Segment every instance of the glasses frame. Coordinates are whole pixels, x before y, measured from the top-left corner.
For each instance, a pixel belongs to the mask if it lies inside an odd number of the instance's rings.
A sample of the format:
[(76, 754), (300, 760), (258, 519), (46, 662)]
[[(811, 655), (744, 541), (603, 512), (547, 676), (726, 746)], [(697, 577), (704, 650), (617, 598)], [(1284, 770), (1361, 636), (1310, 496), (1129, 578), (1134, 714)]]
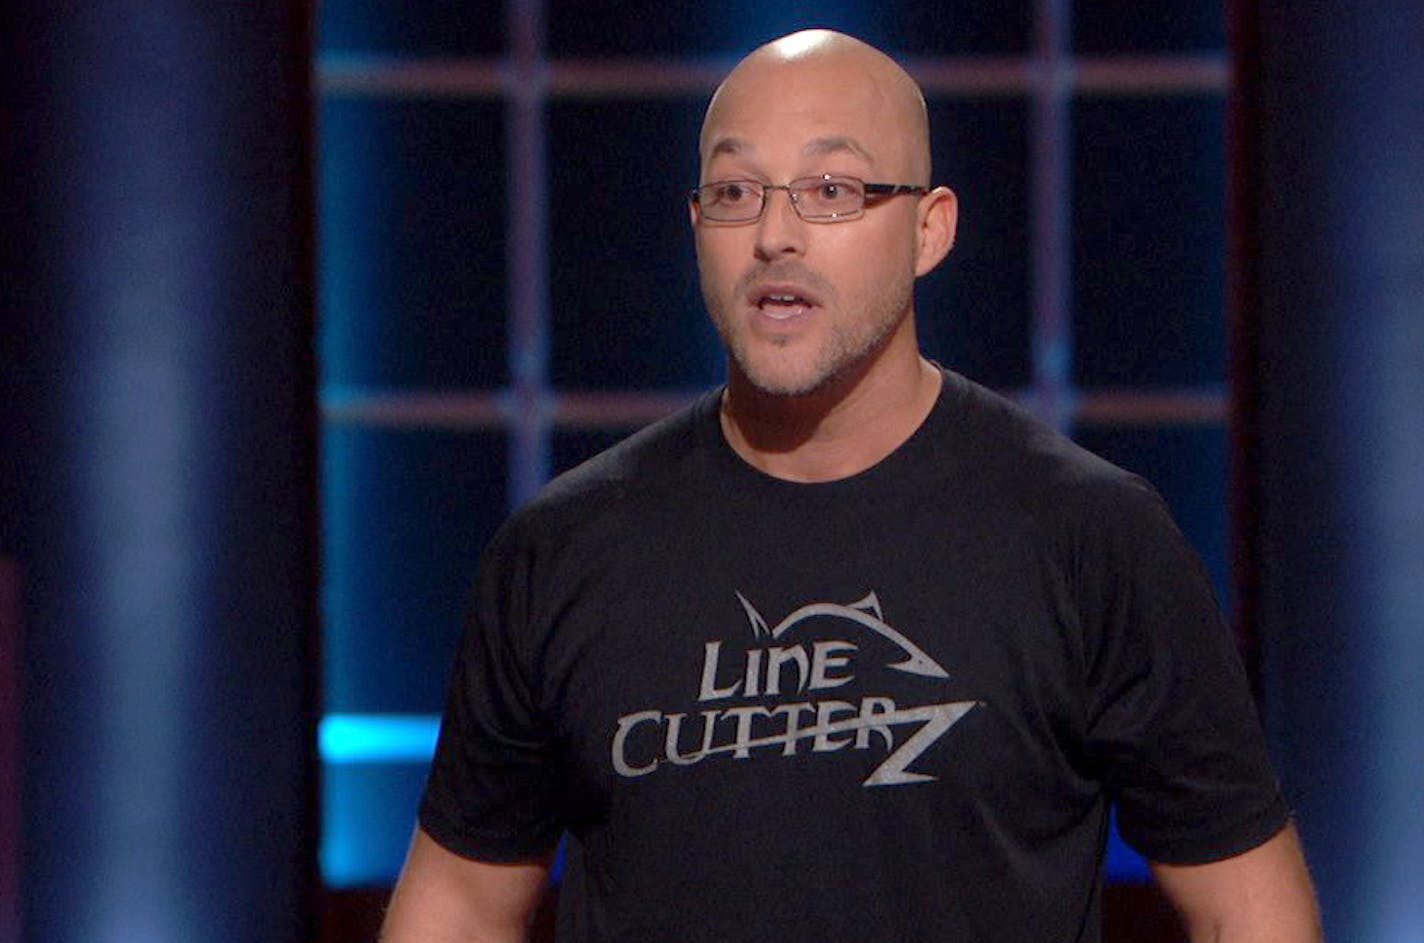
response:
[[(839, 223), (862, 218), (867, 207), (881, 200), (898, 195), (911, 194), (923, 195), (929, 193), (929, 187), (911, 184), (869, 183), (851, 175), (829, 173), (793, 179), (786, 184), (771, 184), (749, 178), (729, 178), (712, 181), (691, 188), (688, 193), (689, 201), (698, 207), (704, 221), (720, 225), (739, 225), (757, 222), (765, 215), (771, 191), (784, 189), (796, 214), (803, 221), (817, 223)], [(859, 186), (863, 195), (861, 206), (853, 213), (821, 215), (807, 215), (800, 205), (796, 189), (807, 189), (806, 185), (828, 181), (849, 181)], [(735, 183), (746, 184), (759, 189), (761, 194), (760, 205), (755, 215), (736, 219), (717, 219), (707, 215), (701, 201), (701, 193), (706, 189)]]

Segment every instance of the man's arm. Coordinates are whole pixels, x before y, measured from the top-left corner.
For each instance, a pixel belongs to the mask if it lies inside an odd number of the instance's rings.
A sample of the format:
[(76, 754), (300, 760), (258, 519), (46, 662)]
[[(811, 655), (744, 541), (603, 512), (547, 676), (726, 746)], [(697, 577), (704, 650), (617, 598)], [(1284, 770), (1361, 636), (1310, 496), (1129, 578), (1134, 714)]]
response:
[(519, 943), (525, 939), (527, 929), (545, 884), (552, 855), (536, 861), (516, 863), (490, 863), (466, 859), (447, 850), (418, 828), (392, 898), (380, 936), (381, 943)]
[(1224, 860), (1200, 865), (1171, 865), (1152, 863), (1152, 870), (1161, 888), (1183, 917), (1192, 943), (1321, 943), (1322, 932), (1314, 894), (1294, 824), (1289, 826), (1257, 848)]

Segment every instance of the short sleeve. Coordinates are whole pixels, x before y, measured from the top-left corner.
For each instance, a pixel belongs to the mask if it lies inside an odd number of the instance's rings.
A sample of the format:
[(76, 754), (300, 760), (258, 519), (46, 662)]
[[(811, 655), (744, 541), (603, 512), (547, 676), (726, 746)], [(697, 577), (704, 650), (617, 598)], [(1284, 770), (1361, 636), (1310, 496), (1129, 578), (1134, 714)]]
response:
[(535, 702), (532, 661), (528, 646), (532, 552), (521, 546), (508, 524), (483, 555), (452, 677), (434, 759), (419, 813), (421, 827), (442, 846), (467, 858), (496, 861), (529, 859), (554, 849), (564, 828), (552, 730)]
[(1144, 483), (1134, 478), (1101, 498), (1082, 535), (1078, 582), (1086, 643), (1085, 754), (1116, 803), (1122, 837), (1149, 859), (1165, 863), (1204, 863), (1249, 850), (1281, 830), (1290, 815), (1273, 771), (1246, 675), (1203, 566), (1171, 519), (1163, 501)]

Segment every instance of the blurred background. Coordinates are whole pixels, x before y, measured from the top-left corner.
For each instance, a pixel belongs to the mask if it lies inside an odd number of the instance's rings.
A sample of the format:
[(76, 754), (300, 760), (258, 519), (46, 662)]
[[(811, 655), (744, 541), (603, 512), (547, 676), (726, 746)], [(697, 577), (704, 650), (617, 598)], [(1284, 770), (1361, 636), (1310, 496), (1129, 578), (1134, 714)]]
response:
[[(720, 382), (723, 357), (702, 309), (685, 209), (702, 110), (719, 77), (752, 46), (807, 25), (845, 29), (896, 55), (927, 91), (937, 182), (957, 190), (963, 215), (955, 252), (917, 287), (923, 343), (933, 358), (1016, 398), (1092, 449), (1154, 481), (1205, 561), (1237, 631), (1288, 796), (1296, 807), (1332, 940), (1424, 942), (1424, 27), (1414, 2), (1387, 0), (1364, 9), (1191, 0), (707, 3), (553, 0), (203, 4), (170, 0), (8, 8), (0, 21), (4, 81), (0, 448), (0, 942), (369, 940), (409, 839), (475, 558), (499, 521), (550, 477)], [(1178, 933), (1133, 853), (1114, 838), (1109, 856), (1108, 941), (1170, 940)]]

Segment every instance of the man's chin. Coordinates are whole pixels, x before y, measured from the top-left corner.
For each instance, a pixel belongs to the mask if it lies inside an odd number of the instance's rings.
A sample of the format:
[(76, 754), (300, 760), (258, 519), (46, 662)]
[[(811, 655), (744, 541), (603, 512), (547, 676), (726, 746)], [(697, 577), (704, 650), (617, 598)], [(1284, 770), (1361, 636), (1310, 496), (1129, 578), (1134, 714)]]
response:
[(771, 364), (752, 362), (736, 357), (735, 364), (737, 372), (744, 383), (762, 395), (787, 398), (810, 396), (824, 391), (833, 384), (836, 378), (836, 371), (819, 364)]

